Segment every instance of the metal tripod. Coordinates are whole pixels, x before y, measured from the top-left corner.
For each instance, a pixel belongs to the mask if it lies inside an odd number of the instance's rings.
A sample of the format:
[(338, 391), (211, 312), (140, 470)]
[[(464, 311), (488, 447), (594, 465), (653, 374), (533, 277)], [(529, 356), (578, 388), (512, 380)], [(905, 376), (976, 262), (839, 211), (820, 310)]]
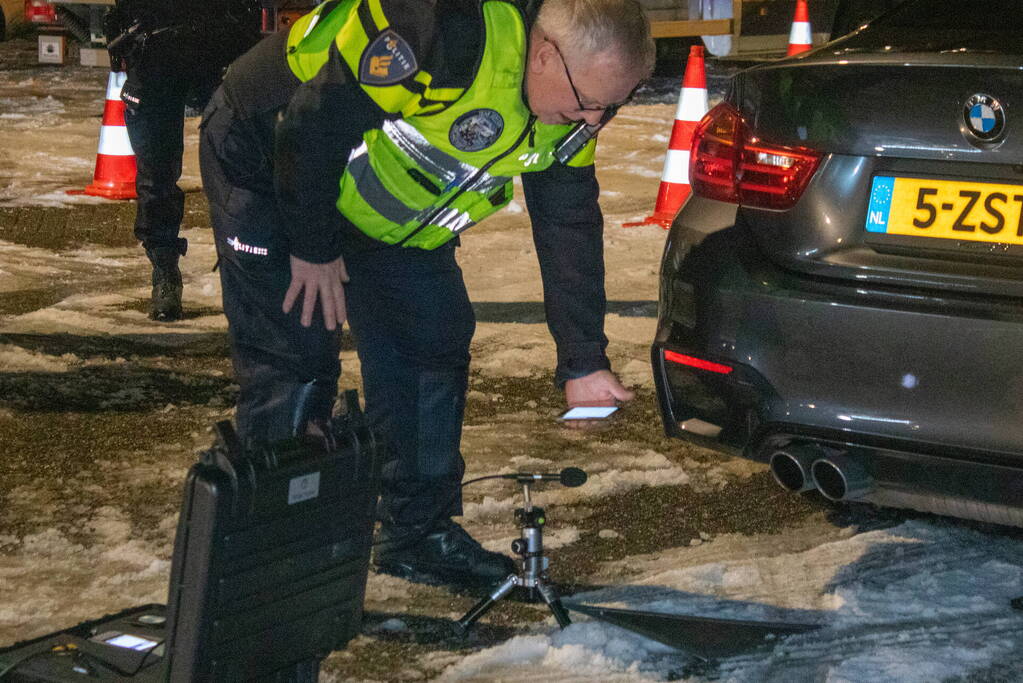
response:
[(548, 582), (547, 571), (550, 561), (543, 553), (542, 531), (546, 520), (543, 508), (533, 506), (530, 497), (530, 482), (522, 482), (524, 497), (524, 507), (515, 509), (515, 518), (520, 527), (521, 537), (512, 542), (511, 550), (520, 557), (520, 574), (512, 574), (494, 588), (490, 595), (473, 606), (456, 624), (459, 631), (464, 633), (500, 600), (505, 597), (517, 586), (528, 590), (530, 599), (534, 600), (538, 594), (551, 610), (561, 628), (565, 628), (571, 621), (565, 608)]

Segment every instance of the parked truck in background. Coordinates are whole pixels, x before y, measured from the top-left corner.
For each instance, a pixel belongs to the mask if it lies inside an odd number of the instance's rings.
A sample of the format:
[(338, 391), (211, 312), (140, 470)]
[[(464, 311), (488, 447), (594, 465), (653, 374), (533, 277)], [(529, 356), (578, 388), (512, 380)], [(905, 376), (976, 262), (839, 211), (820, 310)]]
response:
[(0, 0), (0, 40), (2, 40), (10, 35), (25, 23), (24, 0)]
[[(786, 54), (796, 0), (640, 0), (651, 22), (652, 32), (657, 42), (659, 71), (664, 74), (677, 72), (688, 53), (688, 46), (700, 39), (713, 57), (746, 61), (774, 59)], [(808, 0), (809, 17), (813, 33), (813, 44), (818, 45), (848, 33), (892, 8), (904, 0)]]
[[(89, 0), (85, 2), (73, 0), (16, 0), (24, 5), (23, 20), (39, 26), (41, 46), (44, 41), (51, 40), (55, 33), (69, 34), (80, 47), (82, 65), (98, 66), (106, 63), (103, 55), (106, 41), (103, 31), (103, 16), (115, 4), (115, 0)], [(264, 10), (264, 31), (271, 32), (285, 27), (318, 4), (309, 0), (271, 0), (263, 4), (272, 5), (276, 8)], [(40, 56), (41, 61), (45, 52), (41, 47)], [(0, 0), (5, 4), (13, 0)]]
[[(653, 35), (658, 42), (659, 59), (679, 64), (687, 45), (701, 38), (713, 56), (751, 59), (777, 57), (785, 52), (796, 0), (640, 0), (651, 22)], [(24, 19), (50, 28), (61, 27), (83, 46), (103, 47), (102, 16), (115, 0), (90, 0), (84, 3), (65, 0), (24, 0)], [(809, 0), (810, 21), (814, 31), (814, 43), (819, 44), (846, 33), (897, 4), (902, 0)], [(276, 1), (276, 19), (267, 30), (284, 27), (318, 3), (308, 0)], [(21, 0), (0, 0), (5, 14)]]
[(62, 27), (82, 45), (101, 46), (104, 42), (102, 27), (102, 19), (108, 8), (114, 5), (114, 0), (93, 0), (87, 3), (66, 3), (59, 0), (24, 0), (26, 20), (44, 27)]

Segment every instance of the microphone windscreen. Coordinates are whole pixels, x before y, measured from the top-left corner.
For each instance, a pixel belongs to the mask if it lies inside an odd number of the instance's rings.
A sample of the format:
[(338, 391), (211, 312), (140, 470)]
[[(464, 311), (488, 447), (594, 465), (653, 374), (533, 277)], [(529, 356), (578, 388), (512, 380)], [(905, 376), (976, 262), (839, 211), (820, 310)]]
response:
[(560, 483), (567, 487), (577, 487), (582, 485), (587, 481), (588, 475), (581, 469), (574, 467), (569, 467), (562, 470), (559, 475)]

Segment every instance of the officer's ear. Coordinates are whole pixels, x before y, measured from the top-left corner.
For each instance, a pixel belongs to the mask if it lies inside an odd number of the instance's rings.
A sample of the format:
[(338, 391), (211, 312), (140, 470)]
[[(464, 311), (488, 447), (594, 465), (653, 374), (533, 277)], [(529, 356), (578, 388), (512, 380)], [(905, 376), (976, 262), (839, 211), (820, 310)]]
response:
[(560, 58), (554, 46), (539, 29), (534, 28), (531, 32), (527, 54), (527, 71), (538, 74), (547, 71), (553, 67)]

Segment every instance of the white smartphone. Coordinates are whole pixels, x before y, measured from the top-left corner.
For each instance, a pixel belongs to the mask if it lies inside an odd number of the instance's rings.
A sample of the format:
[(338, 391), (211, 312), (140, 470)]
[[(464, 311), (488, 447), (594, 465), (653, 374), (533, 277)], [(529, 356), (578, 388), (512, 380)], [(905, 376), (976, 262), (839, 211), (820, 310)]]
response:
[(610, 417), (620, 408), (617, 406), (580, 406), (571, 408), (560, 416), (558, 419), (563, 421), (574, 420), (602, 420)]

